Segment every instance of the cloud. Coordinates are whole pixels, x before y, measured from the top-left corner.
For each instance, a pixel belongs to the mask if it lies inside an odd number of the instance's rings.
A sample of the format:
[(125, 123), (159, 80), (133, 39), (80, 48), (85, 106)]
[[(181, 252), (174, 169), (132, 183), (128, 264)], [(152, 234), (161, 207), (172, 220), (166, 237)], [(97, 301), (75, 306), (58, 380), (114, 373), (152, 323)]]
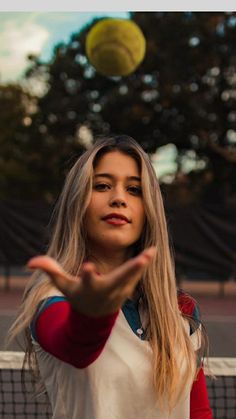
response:
[(0, 12), (0, 82), (16, 81), (23, 74), (28, 64), (27, 55), (31, 53), (39, 54), (42, 59), (46, 61), (50, 59), (55, 45), (61, 42), (68, 42), (72, 33), (77, 32), (86, 24), (95, 17), (107, 16), (128, 17), (129, 12), (4, 12)]
[(9, 19), (2, 25), (0, 41), (0, 81), (3, 82), (14, 80), (20, 77), (24, 71), (27, 65), (27, 55), (31, 53), (38, 54), (41, 52), (50, 35), (48, 30), (34, 22), (32, 19), (23, 21), (11, 19)]

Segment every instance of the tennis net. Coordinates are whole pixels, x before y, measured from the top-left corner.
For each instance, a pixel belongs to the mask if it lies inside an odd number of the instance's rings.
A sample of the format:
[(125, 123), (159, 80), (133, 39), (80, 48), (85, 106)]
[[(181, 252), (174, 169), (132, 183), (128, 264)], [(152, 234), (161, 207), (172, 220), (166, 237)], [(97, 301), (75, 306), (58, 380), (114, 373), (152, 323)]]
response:
[(211, 372), (215, 375), (215, 379), (209, 378), (207, 375), (207, 369), (206, 372), (206, 377), (208, 389), (208, 393), (213, 413), (213, 419), (236, 419), (236, 358), (228, 358), (225, 357), (221, 358), (209, 358), (209, 367)]
[[(0, 418), (5, 419), (34, 419), (32, 418), (46, 419), (51, 418), (52, 414), (48, 398), (46, 393), (39, 396), (35, 396), (31, 375), (29, 371), (25, 370), (25, 389), (22, 388), (21, 379), (21, 371), (23, 359), (23, 353), (6, 351), (7, 352), (0, 352)], [(208, 393), (213, 412), (214, 419), (236, 419), (236, 358), (209, 358), (209, 366), (211, 371), (216, 377), (215, 381), (207, 377)]]
[(42, 419), (48, 419), (52, 417), (49, 401), (46, 393), (41, 394), (36, 396), (35, 387), (30, 371), (26, 369), (24, 372), (24, 388), (21, 381), (21, 374), (24, 355), (23, 352), (0, 351), (0, 419), (11, 419), (15, 418), (20, 419), (31, 419), (35, 418)]

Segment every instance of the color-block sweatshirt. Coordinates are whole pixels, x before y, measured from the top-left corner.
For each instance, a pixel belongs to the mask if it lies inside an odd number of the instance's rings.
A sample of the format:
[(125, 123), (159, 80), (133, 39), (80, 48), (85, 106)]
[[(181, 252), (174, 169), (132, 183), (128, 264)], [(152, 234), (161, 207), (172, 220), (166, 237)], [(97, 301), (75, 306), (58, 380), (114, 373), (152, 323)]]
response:
[[(186, 383), (184, 393), (170, 416), (157, 405), (152, 383), (151, 347), (143, 334), (140, 334), (141, 326), (141, 320), (137, 309), (132, 301), (128, 300), (120, 311), (111, 315), (100, 318), (91, 318), (75, 311), (63, 295), (55, 291), (41, 303), (31, 326), (32, 337), (38, 359), (40, 371), (48, 393), (52, 407), (53, 419), (213, 419), (208, 399), (206, 384), (203, 369), (200, 370), (196, 381)], [(179, 307), (182, 312), (191, 316), (198, 320), (198, 311), (193, 299), (180, 292), (179, 297)], [(187, 320), (182, 319), (196, 351), (200, 344), (200, 334), (199, 329), (192, 333)], [(181, 367), (184, 371), (185, 366), (183, 362)]]

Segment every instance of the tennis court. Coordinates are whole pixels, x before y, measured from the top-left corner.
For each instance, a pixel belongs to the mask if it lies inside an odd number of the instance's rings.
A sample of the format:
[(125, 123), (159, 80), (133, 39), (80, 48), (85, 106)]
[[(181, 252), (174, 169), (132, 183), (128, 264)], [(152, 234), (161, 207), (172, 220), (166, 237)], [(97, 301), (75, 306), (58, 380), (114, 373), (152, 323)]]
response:
[[(184, 288), (191, 292), (197, 299), (200, 305), (204, 321), (207, 327), (210, 340), (210, 364), (212, 372), (216, 375), (216, 380), (207, 378), (208, 389), (210, 401), (213, 409), (214, 419), (236, 419), (236, 353), (235, 349), (236, 335), (236, 303), (235, 305), (236, 288), (235, 283), (225, 287), (225, 297), (220, 297), (217, 289), (217, 285), (196, 284), (183, 283)], [(44, 419), (51, 418), (51, 412), (46, 393), (35, 397), (34, 390), (30, 373), (26, 371), (25, 375), (26, 381), (25, 387), (26, 391), (23, 391), (21, 383), (21, 369), (23, 356), (16, 344), (11, 351), (5, 352), (3, 342), (6, 333), (13, 320), (22, 295), (23, 288), (27, 280), (26, 278), (19, 282), (19, 278), (11, 278), (11, 292), (0, 291), (0, 351), (0, 395), (0, 417), (3, 419), (11, 419), (15, 418), (19, 419), (34, 418)]]

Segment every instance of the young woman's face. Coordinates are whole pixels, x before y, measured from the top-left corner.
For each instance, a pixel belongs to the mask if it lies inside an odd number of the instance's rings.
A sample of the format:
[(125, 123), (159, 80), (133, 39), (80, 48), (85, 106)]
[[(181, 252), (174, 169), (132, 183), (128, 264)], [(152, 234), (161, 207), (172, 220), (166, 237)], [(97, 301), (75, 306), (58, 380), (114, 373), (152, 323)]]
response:
[(85, 226), (90, 244), (93, 250), (104, 248), (112, 250), (124, 250), (135, 243), (140, 237), (144, 226), (145, 218), (145, 214), (141, 186), (140, 171), (137, 162), (131, 157), (118, 151), (113, 151), (107, 153), (100, 158), (94, 170), (93, 185), (91, 200), (87, 209), (85, 219)]

